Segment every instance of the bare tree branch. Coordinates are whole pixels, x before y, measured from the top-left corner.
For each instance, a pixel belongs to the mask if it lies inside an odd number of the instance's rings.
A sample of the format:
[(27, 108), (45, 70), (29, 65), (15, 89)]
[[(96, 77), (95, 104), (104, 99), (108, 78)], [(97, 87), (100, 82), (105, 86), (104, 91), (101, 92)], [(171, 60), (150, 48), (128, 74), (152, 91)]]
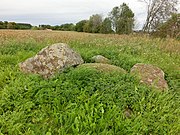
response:
[(178, 2), (177, 1), (179, 0), (139, 0), (140, 2), (144, 2), (147, 6), (147, 16), (146, 21), (143, 27), (143, 30), (147, 32), (149, 32), (156, 29), (160, 23), (164, 22), (165, 21), (172, 16), (171, 15), (171, 14), (176, 12), (176, 10), (175, 6), (176, 6)]

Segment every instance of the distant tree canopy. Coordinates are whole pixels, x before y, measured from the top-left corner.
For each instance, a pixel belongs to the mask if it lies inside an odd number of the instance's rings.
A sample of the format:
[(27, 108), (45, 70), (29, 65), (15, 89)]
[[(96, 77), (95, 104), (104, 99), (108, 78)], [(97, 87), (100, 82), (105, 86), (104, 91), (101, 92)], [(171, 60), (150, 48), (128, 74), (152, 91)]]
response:
[(32, 25), (30, 24), (20, 23), (16, 23), (16, 28), (19, 29), (31, 29), (32, 27)]
[(89, 20), (82, 20), (77, 23), (76, 22), (75, 30), (79, 32), (99, 33), (103, 33), (106, 34), (111, 33), (124, 34), (128, 34), (132, 33), (134, 25), (134, 14), (130, 8), (129, 8), (127, 4), (123, 3), (120, 7), (114, 7), (110, 13), (109, 17), (106, 17), (104, 20), (103, 17), (99, 14), (95, 14), (91, 16), (90, 16)]
[(111, 33), (113, 33), (112, 27), (112, 23), (110, 19), (111, 18), (105, 18), (103, 22), (102, 23), (100, 31), (100, 33), (106, 34)]
[(39, 29), (43, 30), (48, 29), (52, 29), (52, 26), (50, 25), (46, 25), (42, 24), (44, 25), (39, 25)]
[(7, 29), (8, 22), (6, 21), (2, 22), (4, 21), (0, 21), (0, 29)]
[(63, 24), (60, 26), (60, 30), (65, 31), (74, 31), (75, 29), (75, 25), (72, 23), (66, 23), (68, 24)]
[(0, 21), (0, 29), (31, 29), (32, 27), (32, 25), (31, 24), (21, 23), (10, 22), (4, 21), (5, 22)]
[(88, 24), (89, 28), (89, 31), (87, 32), (94, 33), (100, 33), (101, 26), (102, 24), (102, 20), (103, 20), (101, 15), (100, 14), (97, 14), (90, 16)]
[(130, 34), (132, 32), (134, 25), (134, 14), (131, 9), (130, 9), (126, 3), (122, 3), (124, 4), (120, 5), (120, 7), (114, 7), (110, 13), (110, 15), (109, 16), (112, 22), (113, 29), (114, 29), (117, 34)]
[(114, 7), (112, 11), (110, 12), (110, 16), (103, 19), (102, 15), (98, 14), (94, 14), (89, 17), (89, 20), (82, 20), (78, 22), (74, 25), (73, 23), (67, 23), (60, 25), (53, 26), (49, 25), (44, 25), (44, 24), (37, 26), (33, 26), (30, 24), (21, 23), (9, 22), (5, 21), (5, 22), (0, 21), (0, 29), (24, 29), (43, 30), (52, 29), (52, 30), (71, 31), (83, 32), (96, 33), (102, 33), (106, 34), (110, 33), (125, 34), (130, 34), (132, 31), (134, 24), (134, 14), (127, 4), (123, 3), (120, 7)]
[(80, 32), (84, 32), (84, 30), (85, 24), (89, 21), (87, 20), (83, 20), (79, 21), (77, 24), (76, 22), (75, 31)]
[(75, 25), (72, 23), (67, 23), (65, 24), (53, 26), (49, 25), (39, 25), (39, 28), (37, 28), (41, 30), (50, 29), (55, 30), (68, 31), (74, 31), (75, 29)]

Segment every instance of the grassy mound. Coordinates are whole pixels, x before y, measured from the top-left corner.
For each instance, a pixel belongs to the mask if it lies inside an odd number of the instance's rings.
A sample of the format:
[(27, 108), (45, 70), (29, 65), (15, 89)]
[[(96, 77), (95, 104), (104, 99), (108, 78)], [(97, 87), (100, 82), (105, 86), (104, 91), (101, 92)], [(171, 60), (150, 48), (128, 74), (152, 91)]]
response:
[(127, 72), (123, 69), (117, 66), (112, 65), (108, 64), (96, 63), (85, 63), (87, 64), (83, 64), (77, 67), (80, 68), (87, 68), (96, 70), (101, 72), (108, 73), (106, 72), (110, 73), (115, 72), (118, 74), (125, 73)]

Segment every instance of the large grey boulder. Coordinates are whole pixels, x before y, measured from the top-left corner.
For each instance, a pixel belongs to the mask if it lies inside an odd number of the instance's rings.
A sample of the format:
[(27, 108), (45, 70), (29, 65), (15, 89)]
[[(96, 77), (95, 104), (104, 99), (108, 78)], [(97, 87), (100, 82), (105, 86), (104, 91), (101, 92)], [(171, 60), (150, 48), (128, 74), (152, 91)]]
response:
[(70, 48), (67, 44), (62, 43), (58, 43), (44, 48), (33, 57), (28, 59), (23, 62), (19, 64), (21, 71), (25, 72), (26, 73), (33, 73), (38, 74), (44, 77), (45, 78), (47, 78), (53, 75), (58, 71), (61, 71), (69, 67), (78, 65), (83, 63), (84, 62), (80, 55)]
[(165, 79), (164, 78), (164, 72), (159, 68), (155, 66), (148, 64), (137, 63), (139, 64), (135, 64), (131, 69), (131, 74), (135, 74), (140, 78), (140, 82), (145, 84), (156, 88), (162, 91), (168, 89), (168, 85)]
[(97, 56), (93, 56), (91, 59), (93, 62), (98, 63), (110, 64), (110, 60), (105, 57), (101, 55), (95, 55)]

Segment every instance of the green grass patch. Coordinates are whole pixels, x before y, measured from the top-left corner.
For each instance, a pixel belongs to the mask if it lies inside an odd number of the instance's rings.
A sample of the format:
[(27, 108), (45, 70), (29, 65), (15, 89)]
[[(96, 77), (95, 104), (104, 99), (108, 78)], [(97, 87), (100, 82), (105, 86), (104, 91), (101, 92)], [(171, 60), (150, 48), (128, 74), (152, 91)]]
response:
[[(180, 134), (180, 114), (179, 103), (180, 74), (178, 68), (180, 64), (178, 53), (170, 53), (159, 49), (159, 45), (164, 42), (157, 39), (134, 38), (130, 39), (106, 37), (96, 35), (96, 38), (88, 40), (70, 40), (69, 45), (75, 50), (81, 54), (86, 63), (91, 62), (91, 57), (95, 55), (100, 54), (110, 59), (113, 64), (121, 67), (129, 72), (132, 66), (137, 63), (148, 63), (156, 65), (164, 70), (166, 79), (170, 88), (168, 92), (162, 93), (139, 83), (137, 79), (129, 74), (102, 73), (92, 69), (83, 67), (79, 68), (71, 68), (58, 75), (53, 78), (46, 80), (37, 75), (25, 74), (19, 71), (18, 63), (36, 54), (42, 48), (47, 45), (47, 41), (41, 42), (30, 39), (19, 42), (15, 40), (10, 40), (5, 44), (0, 47), (0, 134), (5, 135), (17, 135), (21, 134), (26, 135), (57, 135), (78, 134), (82, 135), (89, 134), (94, 134), (103, 135), (108, 134), (112, 135), (131, 134)], [(130, 118), (124, 117), (124, 112), (127, 107), (132, 109), (132, 114)]]

